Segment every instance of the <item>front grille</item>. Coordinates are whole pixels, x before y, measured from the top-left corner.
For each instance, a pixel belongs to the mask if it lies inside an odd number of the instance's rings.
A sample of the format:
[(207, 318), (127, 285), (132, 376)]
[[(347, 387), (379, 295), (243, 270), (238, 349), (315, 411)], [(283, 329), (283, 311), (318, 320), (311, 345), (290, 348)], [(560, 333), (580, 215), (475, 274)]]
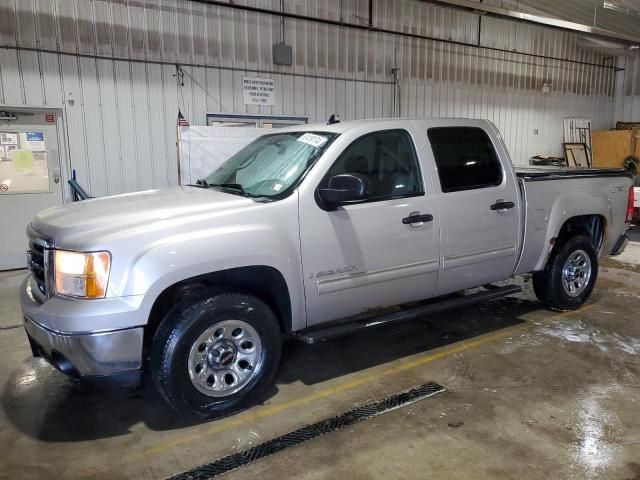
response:
[(50, 254), (50, 248), (53, 248), (53, 242), (49, 239), (43, 236), (34, 230), (29, 225), (28, 232), (29, 241), (28, 260), (28, 267), (37, 286), (39, 291), (46, 297), (48, 293), (48, 257)]
[(43, 246), (35, 243), (32, 239), (29, 243), (29, 250), (28, 267), (38, 287), (42, 294), (46, 295), (47, 291), (46, 286), (45, 260), (45, 250)]

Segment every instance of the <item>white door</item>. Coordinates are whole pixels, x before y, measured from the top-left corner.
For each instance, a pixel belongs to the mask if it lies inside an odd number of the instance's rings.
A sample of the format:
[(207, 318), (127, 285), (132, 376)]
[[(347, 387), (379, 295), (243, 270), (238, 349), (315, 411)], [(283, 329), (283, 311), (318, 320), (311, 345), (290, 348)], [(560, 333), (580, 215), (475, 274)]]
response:
[(56, 120), (57, 116), (51, 113), (4, 112), (0, 118), (0, 216), (2, 220), (0, 250), (0, 270), (4, 270), (25, 267), (27, 243), (25, 231), (28, 224), (39, 211), (62, 203), (62, 191), (60, 153)]

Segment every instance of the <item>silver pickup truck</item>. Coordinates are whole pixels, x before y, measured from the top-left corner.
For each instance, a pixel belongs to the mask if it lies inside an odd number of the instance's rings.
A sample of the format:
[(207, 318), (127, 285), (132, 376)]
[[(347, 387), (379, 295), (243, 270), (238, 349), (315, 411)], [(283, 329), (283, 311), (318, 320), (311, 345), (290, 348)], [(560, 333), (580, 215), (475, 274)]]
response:
[(20, 289), (24, 324), (34, 355), (44, 357), (65, 374), (108, 384), (137, 384), (143, 372), (150, 376), (162, 397), (175, 409), (212, 417), (228, 414), (258, 401), (275, 378), (283, 338), (297, 338), (311, 343), (518, 292), (519, 286), (492, 284), (531, 271), (537, 297), (552, 310), (578, 309), (588, 298), (596, 281), (599, 257), (622, 252), (627, 242), (626, 229), (633, 211), (632, 181), (623, 170), (515, 170), (496, 127), (488, 121), (387, 119), (299, 126), (277, 130), (255, 140), (194, 186), (166, 188), (78, 202), (42, 211), (28, 227), (30, 274)]

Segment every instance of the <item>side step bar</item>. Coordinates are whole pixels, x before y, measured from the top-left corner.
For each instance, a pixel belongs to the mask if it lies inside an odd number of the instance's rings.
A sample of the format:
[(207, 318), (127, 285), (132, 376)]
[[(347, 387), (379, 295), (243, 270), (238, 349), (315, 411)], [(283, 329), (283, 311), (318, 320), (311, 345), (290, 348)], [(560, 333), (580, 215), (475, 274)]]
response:
[(492, 300), (517, 293), (523, 290), (521, 286), (512, 286), (496, 287), (492, 285), (490, 289), (474, 293), (446, 299), (390, 313), (338, 324), (332, 322), (330, 326), (313, 327), (302, 330), (296, 334), (296, 338), (308, 344), (313, 344), (326, 341), (362, 330), (381, 326), (396, 322), (412, 320), (430, 314), (438, 313), (449, 310), (468, 306), (477, 303)]

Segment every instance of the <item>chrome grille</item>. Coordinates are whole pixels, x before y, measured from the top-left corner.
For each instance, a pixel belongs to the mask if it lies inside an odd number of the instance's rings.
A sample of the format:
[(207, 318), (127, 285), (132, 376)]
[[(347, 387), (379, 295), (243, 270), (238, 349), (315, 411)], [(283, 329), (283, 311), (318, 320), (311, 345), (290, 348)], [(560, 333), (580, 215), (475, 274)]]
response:
[(37, 284), (40, 291), (44, 294), (46, 294), (46, 280), (44, 258), (45, 253), (43, 246), (37, 244), (32, 241), (29, 242), (28, 261), (28, 267)]
[(27, 266), (32, 275), (39, 290), (44, 296), (48, 296), (48, 257), (50, 253), (49, 249), (53, 247), (53, 242), (48, 239), (37, 232), (29, 225), (27, 232), (29, 239), (29, 249), (27, 253)]

